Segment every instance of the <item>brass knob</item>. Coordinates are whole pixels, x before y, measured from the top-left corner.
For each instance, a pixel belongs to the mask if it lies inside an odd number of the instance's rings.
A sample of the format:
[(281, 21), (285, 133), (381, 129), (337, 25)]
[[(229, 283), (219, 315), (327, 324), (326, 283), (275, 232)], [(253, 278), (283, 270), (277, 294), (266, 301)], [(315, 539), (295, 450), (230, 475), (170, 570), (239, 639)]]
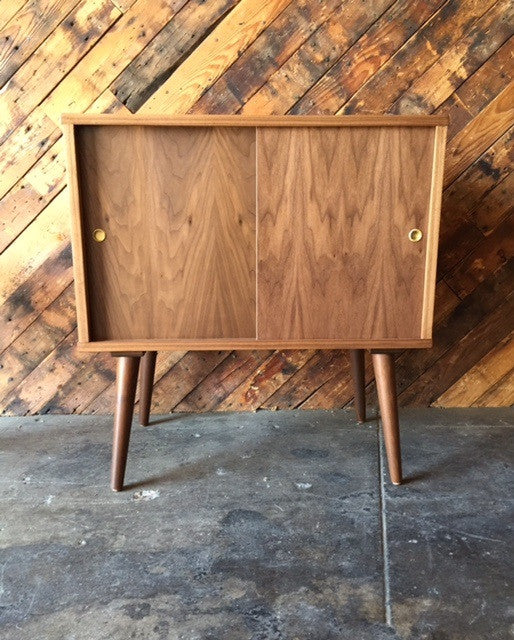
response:
[(98, 228), (93, 231), (93, 239), (97, 242), (103, 242), (106, 238), (106, 234), (104, 230), (100, 228)]
[(422, 239), (423, 235), (422, 231), (420, 229), (414, 228), (415, 229), (411, 229), (408, 235), (409, 240), (412, 242), (418, 242)]

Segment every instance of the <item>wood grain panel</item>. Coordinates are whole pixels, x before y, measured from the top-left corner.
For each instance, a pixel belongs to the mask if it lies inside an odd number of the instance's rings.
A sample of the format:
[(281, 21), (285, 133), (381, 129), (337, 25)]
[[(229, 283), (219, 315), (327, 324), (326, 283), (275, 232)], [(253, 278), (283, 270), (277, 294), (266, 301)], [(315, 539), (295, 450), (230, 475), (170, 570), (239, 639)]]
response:
[[(258, 223), (258, 337), (264, 339), (384, 339), (401, 340), (421, 338), (424, 266), (426, 247), (430, 243), (428, 205), (430, 198), (435, 130), (423, 127), (409, 129), (398, 127), (385, 130), (369, 128), (328, 130), (318, 129), (261, 129), (258, 133), (259, 216)], [(420, 243), (409, 242), (408, 233), (415, 226), (425, 234)]]
[[(78, 169), (82, 183), (81, 200), (87, 271), (88, 298), (90, 309), (90, 340), (120, 339), (227, 338), (250, 338), (255, 336), (255, 133), (252, 129), (109, 127), (85, 127), (76, 130)], [(91, 238), (96, 227), (106, 230), (106, 241), (98, 243)]]

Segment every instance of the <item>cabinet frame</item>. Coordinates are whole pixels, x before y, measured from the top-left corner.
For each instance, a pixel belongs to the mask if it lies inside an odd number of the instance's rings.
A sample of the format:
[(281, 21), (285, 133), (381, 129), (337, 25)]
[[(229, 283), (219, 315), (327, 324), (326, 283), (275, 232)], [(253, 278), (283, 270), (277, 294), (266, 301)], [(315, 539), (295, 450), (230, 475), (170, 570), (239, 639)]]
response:
[[(78, 351), (83, 352), (131, 352), (171, 350), (275, 349), (318, 348), (362, 349), (429, 348), (432, 344), (432, 327), (437, 261), (437, 254), (445, 140), (448, 120), (446, 116), (421, 116), (417, 115), (395, 116), (356, 115), (344, 116), (266, 116), (260, 117), (209, 115), (169, 116), (64, 114), (62, 120), (66, 142), (68, 170), (72, 217), (72, 241), (78, 328)], [(134, 125), (177, 127), (254, 127), (257, 133), (260, 127), (435, 127), (435, 132), (424, 271), (421, 336), (413, 339), (388, 338), (384, 339), (330, 339), (266, 340), (255, 338), (162, 339), (114, 340), (93, 340), (90, 330), (90, 312), (87, 296), (88, 287), (84, 245), (84, 234), (80, 196), (76, 141), (76, 126), (107, 125), (125, 126)]]

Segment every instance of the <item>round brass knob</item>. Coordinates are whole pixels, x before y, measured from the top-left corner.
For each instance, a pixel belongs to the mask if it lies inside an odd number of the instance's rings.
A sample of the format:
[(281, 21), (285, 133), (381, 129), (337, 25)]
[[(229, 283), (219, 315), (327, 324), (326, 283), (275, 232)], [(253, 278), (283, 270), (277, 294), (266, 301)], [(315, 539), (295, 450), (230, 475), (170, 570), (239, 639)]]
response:
[(97, 242), (103, 242), (106, 238), (106, 234), (104, 230), (99, 228), (98, 228), (93, 231), (93, 239)]
[(411, 229), (408, 235), (409, 240), (412, 242), (418, 242), (422, 239), (423, 235), (422, 231), (420, 229), (414, 228), (415, 229)]

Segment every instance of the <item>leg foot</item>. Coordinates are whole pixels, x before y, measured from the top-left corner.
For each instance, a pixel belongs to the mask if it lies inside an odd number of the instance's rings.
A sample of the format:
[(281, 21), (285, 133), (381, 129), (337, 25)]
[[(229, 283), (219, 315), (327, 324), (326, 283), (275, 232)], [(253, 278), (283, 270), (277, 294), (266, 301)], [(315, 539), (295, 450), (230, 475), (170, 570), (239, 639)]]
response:
[(399, 485), (402, 481), (401, 456), (398, 413), (394, 361), (392, 353), (380, 353), (372, 352), (372, 358), (375, 374), (382, 426), (383, 426), (384, 437), (390, 477), (393, 484)]
[(139, 407), (139, 420), (141, 425), (146, 426), (149, 424), (149, 420), (155, 369), (157, 352), (153, 351), (147, 351), (142, 359), (141, 366), (140, 384)]
[(366, 419), (365, 390), (365, 353), (363, 349), (354, 349), (350, 351), (350, 357), (351, 369), (354, 386), (354, 404), (357, 416), (358, 423), (364, 423)]
[(114, 430), (111, 475), (111, 488), (115, 491), (121, 491), (123, 486), (132, 419), (133, 415), (135, 395), (140, 356), (120, 356), (117, 362), (117, 397), (114, 421)]

